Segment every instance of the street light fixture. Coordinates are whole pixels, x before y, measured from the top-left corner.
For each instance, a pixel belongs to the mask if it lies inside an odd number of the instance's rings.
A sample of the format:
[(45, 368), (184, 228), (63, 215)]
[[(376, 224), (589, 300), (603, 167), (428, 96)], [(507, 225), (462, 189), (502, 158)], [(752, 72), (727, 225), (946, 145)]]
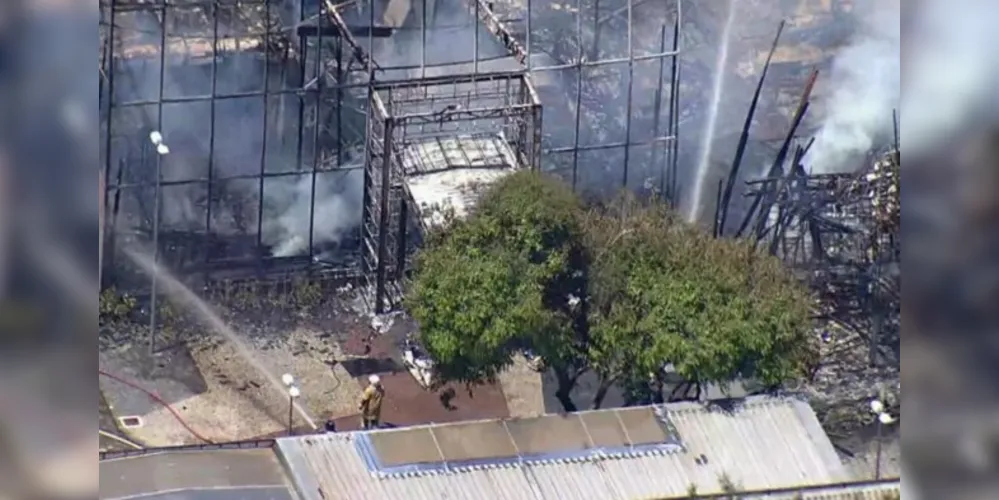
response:
[(288, 434), (289, 436), (293, 435), (294, 416), (295, 400), (301, 395), (300, 390), (297, 386), (291, 385), (288, 389), (289, 402), (288, 419)]
[(163, 137), (161, 132), (153, 130), (149, 136), (150, 140), (156, 148), (157, 153), (160, 155), (167, 155), (170, 151), (167, 145), (163, 141)]
[(880, 399), (875, 399), (870, 402), (870, 409), (872, 413), (876, 415), (876, 445), (875, 480), (880, 480), (881, 476), (882, 447), (883, 445), (882, 441), (883, 427), (891, 424), (895, 422), (895, 418), (891, 414), (887, 412), (884, 404)]
[(293, 375), (289, 373), (286, 373), (282, 375), (281, 379), (283, 384), (287, 387), (291, 387), (294, 383), (294, 379)]

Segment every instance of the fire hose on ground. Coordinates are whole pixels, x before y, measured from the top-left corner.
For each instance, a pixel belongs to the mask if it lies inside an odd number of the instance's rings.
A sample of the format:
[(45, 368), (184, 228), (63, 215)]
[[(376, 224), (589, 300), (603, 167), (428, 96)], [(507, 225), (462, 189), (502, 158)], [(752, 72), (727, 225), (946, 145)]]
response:
[(159, 396), (151, 391), (147, 390), (135, 383), (122, 378), (99, 369), (99, 375), (123, 384), (141, 392), (145, 394), (152, 400), (168, 410), (170, 413), (184, 429), (197, 439), (207, 444), (215, 444), (211, 440), (205, 437), (193, 429), (173, 407)]

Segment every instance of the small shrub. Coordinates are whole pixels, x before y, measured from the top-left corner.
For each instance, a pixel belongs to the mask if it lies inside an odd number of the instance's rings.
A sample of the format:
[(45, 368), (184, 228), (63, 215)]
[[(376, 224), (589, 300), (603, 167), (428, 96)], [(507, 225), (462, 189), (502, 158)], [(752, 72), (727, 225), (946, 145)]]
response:
[(690, 483), (687, 488), (687, 496), (690, 498), (696, 498), (698, 495), (698, 489), (696, 484), (692, 483)]
[(306, 279), (302, 279), (294, 281), (292, 292), (292, 298), (295, 305), (306, 310), (314, 308), (319, 305), (322, 299), (322, 290), (319, 284), (314, 281)]
[(118, 294), (114, 287), (109, 287), (101, 292), (99, 296), (99, 323), (103, 325), (119, 323), (128, 320), (135, 311), (137, 306), (137, 302), (135, 298), (128, 294)]
[(251, 281), (235, 284), (235, 289), (232, 298), (232, 307), (241, 310), (247, 310), (257, 308), (260, 304), (260, 300), (258, 288), (256, 283)]
[(723, 472), (718, 477), (718, 482), (721, 489), (724, 493), (729, 494), (736, 492), (738, 488), (732, 480), (728, 474)]

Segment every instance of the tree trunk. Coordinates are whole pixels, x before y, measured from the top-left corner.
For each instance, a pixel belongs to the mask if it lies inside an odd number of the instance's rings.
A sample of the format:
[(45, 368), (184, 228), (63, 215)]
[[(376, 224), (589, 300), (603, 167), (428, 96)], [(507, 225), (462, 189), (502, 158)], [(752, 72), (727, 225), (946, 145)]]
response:
[[(700, 399), (702, 388), (699, 382), (686, 381), (679, 384), (672, 390), (669, 399), (670, 402), (683, 401), (695, 401)], [(690, 394), (693, 389), (694, 396), (692, 398)]]
[(668, 398), (668, 401), (671, 402), (682, 400), (682, 396), (685, 394), (689, 387), (689, 382), (680, 382), (677, 386), (672, 389)]
[(600, 408), (607, 394), (610, 387), (611, 387), (617, 378), (613, 377), (605, 378), (601, 377), (601, 382), (593, 397), (590, 408), (595, 410)]
[(662, 404), (666, 402), (665, 393), (664, 395), (665, 386), (664, 382), (661, 376), (656, 376), (654, 381), (652, 385), (653, 399), (653, 404)]
[(555, 395), (561, 404), (565, 412), (569, 413), (579, 411), (571, 398), (571, 393), (576, 383), (577, 377), (571, 376), (563, 369), (555, 369), (554, 371), (557, 381), (557, 389)]

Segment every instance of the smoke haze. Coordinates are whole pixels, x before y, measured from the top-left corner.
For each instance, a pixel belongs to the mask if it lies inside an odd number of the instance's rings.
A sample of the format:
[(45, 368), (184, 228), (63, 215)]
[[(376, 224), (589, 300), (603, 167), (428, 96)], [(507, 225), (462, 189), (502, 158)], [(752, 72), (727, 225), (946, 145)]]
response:
[(999, 35), (995, 20), (999, 18), (999, 3), (989, 0), (925, 0), (915, 15), (906, 40), (914, 40), (906, 46), (906, 61), (903, 99), (901, 109), (900, 141), (906, 143), (906, 153), (920, 155), (935, 149), (950, 139), (965, 126), (993, 116), (999, 93)]
[(892, 112), (899, 107), (900, 92), (901, 10), (898, 0), (860, 2), (856, 15), (859, 25), (850, 43), (835, 56), (830, 73), (823, 75), (822, 85), (828, 88), (827, 96), (821, 104), (824, 112), (819, 119), (820, 127), (805, 162), (815, 174), (854, 170), (854, 160), (862, 158), (892, 129)]
[(864, 2), (857, 18), (866, 21), (854, 41), (837, 55), (831, 73), (824, 76), (832, 90), (823, 107), (825, 111), (815, 143), (806, 161), (816, 173), (854, 170), (855, 161), (885, 139), (891, 131), (891, 112), (896, 108), (899, 113), (899, 138), (908, 155), (922, 156), (944, 145), (969, 126), (975, 126), (993, 115), (999, 100), (999, 54), (993, 49), (999, 45), (999, 30), (995, 29), (995, 19), (999, 19), (999, 3), (988, 0), (927, 0), (909, 5), (904, 22), (906, 33), (904, 81), (902, 75), (901, 34), (903, 26), (899, 0)]
[[(299, 96), (278, 91), (297, 87), (296, 63), (280, 64), (253, 50), (220, 55), (212, 84), (210, 27), (184, 27), (173, 21), (167, 28), (167, 44), (175, 48), (166, 54), (163, 89), (164, 98), (188, 98), (208, 95), (214, 86), (219, 95), (255, 92), (267, 87), (276, 94), (271, 96), (226, 98), (210, 102), (178, 102), (163, 104), (161, 115), (155, 106), (124, 106), (126, 102), (158, 100), (160, 80), (157, 54), (143, 55), (158, 45), (162, 26), (146, 13), (117, 13), (117, 42), (136, 55), (115, 61), (115, 107), (112, 111), (112, 165), (122, 164), (121, 183), (131, 185), (154, 182), (151, 147), (145, 135), (158, 128), (171, 151), (163, 160), (163, 178), (168, 184), (208, 178), (210, 161), (213, 186), (210, 197), (204, 183), (168, 185), (162, 188), (161, 228), (186, 232), (208, 231), (224, 237), (253, 235), (257, 232), (258, 215), (262, 215), (260, 240), (274, 256), (282, 257), (309, 254), (310, 216), (314, 202), (315, 221), (311, 241), (317, 247), (334, 245), (355, 232), (361, 218), (361, 169), (326, 171), (336, 151), (329, 148), (332, 119), (325, 103), (318, 113), (314, 95), (304, 94), (302, 140), (298, 142)], [(123, 215), (118, 224), (147, 224), (152, 218), (152, 189), (126, 189)], [(245, 36), (246, 26), (238, 28), (223, 20), (218, 28), (219, 35), (230, 40)], [(188, 40), (186, 49), (177, 50), (171, 36), (206, 37), (200, 55), (198, 42)], [(276, 1), (271, 15), (294, 18), (298, 2), (287, 2), (288, 12), (279, 12)], [(345, 168), (360, 167), (359, 160), (346, 150), (339, 152)], [(250, 177), (264, 172), (301, 174), (267, 178), (262, 185)], [(313, 152), (318, 152), (322, 166), (313, 181), (312, 166)], [(356, 118), (346, 111), (343, 115), (345, 131)], [(326, 131), (314, 132), (318, 121)], [(115, 183), (114, 166), (111, 183)]]
[[(274, 246), (272, 250), (273, 255), (279, 257), (299, 255), (308, 252), (313, 183), (310, 176), (295, 182), (284, 182), (276, 191), (271, 191), (269, 202), (274, 205), (276, 217), (265, 221), (264, 230), (268, 243)], [(313, 237), (313, 244), (338, 243), (344, 235), (360, 223), (361, 185), (363, 179), (362, 170), (351, 170), (337, 174), (337, 179), (316, 183)]]
[[(810, 159), (816, 171), (841, 169), (847, 157), (869, 150), (880, 134), (891, 131), (891, 110), (899, 106), (899, 0), (866, 0), (845, 16), (838, 5), (814, 7), (816, 14), (791, 12), (780, 1), (761, 1), (760, 8), (742, 12), (732, 31), (731, 55), (724, 71), (714, 141), (700, 151), (708, 101), (704, 91), (713, 79), (717, 60), (719, 31), (725, 20), (717, 2), (685, 3), (678, 86), (680, 201), (690, 203), (695, 184), (697, 153), (706, 153), (711, 166), (701, 183), (706, 205), (713, 203), (718, 182), (727, 171), (762, 61), (780, 17), (792, 19), (782, 44), (817, 45), (823, 53), (849, 35), (852, 17), (867, 19), (819, 85), (830, 88), (818, 138)], [(590, 1), (583, 2), (582, 43), (576, 37), (576, 11), (557, 8), (556, 2), (534, 3), (532, 43), (533, 64), (565, 66), (563, 71), (535, 71), (531, 76), (544, 107), (544, 147), (561, 151), (544, 155), (544, 168), (576, 183), (577, 190), (610, 193), (624, 186), (637, 190), (658, 185), (666, 170), (665, 141), (649, 144), (667, 133), (670, 63), (651, 59), (583, 68), (581, 78), (572, 66), (581, 51), (584, 60), (627, 58), (629, 52), (638, 57), (661, 52), (660, 33), (666, 24), (668, 49), (673, 14), (654, 2), (634, 4), (630, 51), (625, 1), (604, 1), (600, 8), (617, 14), (596, 16)], [(181, 231), (202, 231), (206, 228), (205, 204), (211, 204), (211, 234), (241, 236), (256, 232), (259, 202), (263, 204), (262, 240), (276, 256), (307, 254), (312, 206), (312, 153), (318, 148), (328, 164), (337, 140), (355, 144), (364, 139), (363, 95), (348, 96), (342, 108), (344, 130), (339, 138), (332, 96), (320, 104), (326, 110), (315, 114), (314, 95), (304, 92), (304, 143), (297, 144), (299, 96), (289, 93), (265, 98), (224, 98), (214, 102), (165, 104), (162, 131), (172, 151), (163, 169), (166, 180), (205, 179), (210, 157), (216, 182), (209, 197), (202, 186), (164, 188), (164, 226)], [(421, 5), (413, 1), (409, 20), (389, 39), (375, 39), (371, 51), (381, 66), (454, 64), (427, 70), (427, 75), (472, 72), (470, 61), (477, 48), (481, 71), (513, 69), (502, 45), (456, 0), (439, 0), (425, 40), (419, 28)], [(361, 220), (362, 173), (324, 172), (316, 177), (314, 245), (336, 244), (351, 235)], [(784, 122), (770, 119), (789, 95), (799, 95), (800, 66), (817, 64), (818, 55), (791, 50), (782, 68), (771, 68), (770, 80), (791, 82), (779, 97), (763, 97), (758, 114), (766, 126), (753, 129), (763, 142), (784, 135)], [(219, 57), (218, 94), (257, 91), (263, 87), (264, 56), (246, 51)], [(169, 55), (166, 93), (170, 97), (208, 95), (211, 85), (210, 64)], [(159, 77), (155, 52), (143, 63), (119, 67), (117, 95), (127, 86), (138, 88), (126, 100), (156, 100)], [(523, 40), (525, 6), (518, 2), (496, 2), (494, 8), (508, 23), (515, 36)], [(751, 144), (742, 175), (757, 175), (769, 162), (770, 150)], [(271, 66), (271, 91), (297, 89), (297, 68), (282, 69)], [(365, 26), (370, 16), (364, 1), (342, 11), (350, 25)], [(160, 41), (158, 21), (130, 21), (145, 33), (146, 43), (153, 47)], [(256, 180), (228, 181), (224, 178), (256, 176), (261, 172), (297, 172), (304, 175), (266, 179), (263, 191)], [(418, 76), (419, 70), (385, 71), (382, 80)], [(148, 173), (127, 173), (124, 183), (149, 182)], [(157, 122), (155, 107), (145, 107), (144, 127)], [(281, 19), (297, 18), (295, 2), (289, 1)], [(316, 74), (314, 53), (307, 60), (306, 82)], [(344, 164), (359, 165), (362, 159), (341, 150)], [(233, 29), (222, 18), (219, 33), (231, 37)], [(581, 113), (579, 135), (575, 134), (575, 112)], [(661, 76), (665, 77), (663, 94), (656, 96)], [(359, 36), (358, 44), (367, 49), (369, 40)], [(625, 149), (624, 142), (647, 144)], [(594, 26), (595, 16), (603, 19), (598, 30)], [(810, 27), (808, 18), (824, 19)], [(260, 156), (266, 136), (266, 159)], [(313, 133), (318, 122), (326, 131)], [(582, 89), (577, 109), (575, 91)], [(130, 121), (115, 119), (120, 128)], [(151, 190), (140, 195), (151, 200)]]

